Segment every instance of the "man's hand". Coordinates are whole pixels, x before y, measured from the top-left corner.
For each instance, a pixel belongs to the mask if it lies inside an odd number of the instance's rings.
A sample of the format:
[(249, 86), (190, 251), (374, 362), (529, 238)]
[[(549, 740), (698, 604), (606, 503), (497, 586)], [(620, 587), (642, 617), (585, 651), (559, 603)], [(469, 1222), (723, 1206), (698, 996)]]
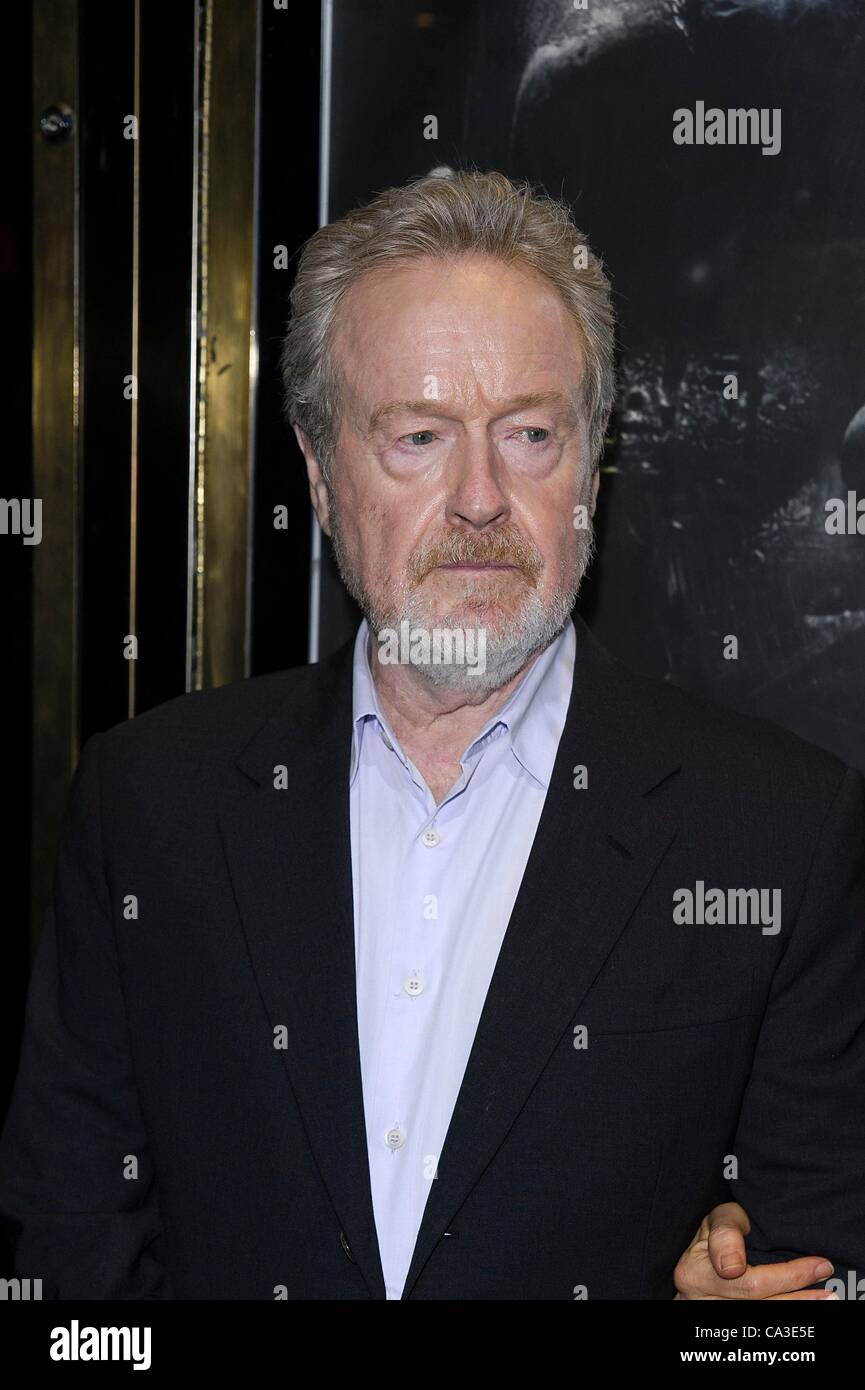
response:
[(822, 1256), (804, 1257), (775, 1264), (748, 1266), (744, 1238), (751, 1229), (747, 1214), (741, 1205), (732, 1202), (716, 1206), (703, 1220), (691, 1244), (681, 1257), (675, 1269), (676, 1300), (830, 1300), (839, 1298), (836, 1293), (806, 1287), (830, 1276), (834, 1270), (832, 1264)]

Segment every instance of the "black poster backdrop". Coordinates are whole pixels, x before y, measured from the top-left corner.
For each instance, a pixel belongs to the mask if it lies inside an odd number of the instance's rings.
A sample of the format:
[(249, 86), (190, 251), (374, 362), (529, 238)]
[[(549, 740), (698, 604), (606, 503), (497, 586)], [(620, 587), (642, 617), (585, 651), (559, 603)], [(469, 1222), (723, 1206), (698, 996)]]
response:
[[(442, 165), (501, 169), (565, 198), (612, 278), (620, 327), (620, 393), (604, 463), (597, 521), (599, 554), (578, 602), (602, 642), (633, 667), (779, 724), (865, 768), (865, 102), (865, 7), (860, 0), (585, 0), (485, 0), (416, 4), (400, 0), (335, 0), (332, 61), (331, 218), (382, 188)], [(354, 620), (331, 566), (324, 582), (322, 651), (340, 641)], [(735, 141), (737, 124), (726, 112), (756, 113), (757, 143)], [(713, 108), (725, 114), (706, 143), (696, 143)], [(695, 144), (676, 143), (686, 124), (680, 112), (689, 111)]]

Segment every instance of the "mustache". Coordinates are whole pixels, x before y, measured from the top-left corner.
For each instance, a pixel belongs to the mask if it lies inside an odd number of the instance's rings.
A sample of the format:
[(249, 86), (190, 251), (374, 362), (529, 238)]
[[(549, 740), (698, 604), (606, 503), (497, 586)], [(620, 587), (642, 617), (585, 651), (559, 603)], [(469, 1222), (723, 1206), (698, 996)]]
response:
[(512, 565), (522, 572), (531, 585), (535, 586), (543, 568), (543, 559), (539, 550), (516, 526), (509, 525), (474, 534), (460, 531), (453, 531), (432, 541), (413, 556), (409, 564), (409, 575), (414, 585), (419, 585), (432, 570), (441, 565), (480, 564), (501, 564)]

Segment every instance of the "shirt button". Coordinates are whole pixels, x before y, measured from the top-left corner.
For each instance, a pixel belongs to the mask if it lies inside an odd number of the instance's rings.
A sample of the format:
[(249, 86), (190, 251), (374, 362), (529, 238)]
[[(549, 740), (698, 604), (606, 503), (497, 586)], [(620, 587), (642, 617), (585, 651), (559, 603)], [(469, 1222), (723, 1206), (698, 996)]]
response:
[(390, 1128), (386, 1133), (385, 1138), (386, 1145), (393, 1150), (401, 1149), (405, 1144), (407, 1136), (403, 1130), (397, 1126)]
[(428, 847), (436, 847), (440, 842), (441, 836), (433, 826), (429, 826), (424, 832), (421, 838), (424, 845)]
[(403, 983), (403, 987), (406, 993), (412, 996), (416, 996), (423, 992), (425, 986), (423, 978), (416, 974), (406, 977)]

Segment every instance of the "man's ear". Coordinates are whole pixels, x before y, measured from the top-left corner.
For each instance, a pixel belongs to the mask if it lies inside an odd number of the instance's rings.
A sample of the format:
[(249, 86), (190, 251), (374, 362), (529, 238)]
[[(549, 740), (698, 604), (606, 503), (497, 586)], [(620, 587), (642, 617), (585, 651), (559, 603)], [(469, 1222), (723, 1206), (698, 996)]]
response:
[(592, 494), (591, 509), (590, 516), (594, 517), (597, 501), (597, 497), (600, 480), (600, 467), (597, 467), (593, 475), (591, 485)]
[(330, 536), (329, 502), (328, 491), (315, 454), (308, 438), (303, 430), (298, 424), (294, 423), (292, 427), (305, 460), (310, 490), (310, 500), (320, 525), (325, 534)]

